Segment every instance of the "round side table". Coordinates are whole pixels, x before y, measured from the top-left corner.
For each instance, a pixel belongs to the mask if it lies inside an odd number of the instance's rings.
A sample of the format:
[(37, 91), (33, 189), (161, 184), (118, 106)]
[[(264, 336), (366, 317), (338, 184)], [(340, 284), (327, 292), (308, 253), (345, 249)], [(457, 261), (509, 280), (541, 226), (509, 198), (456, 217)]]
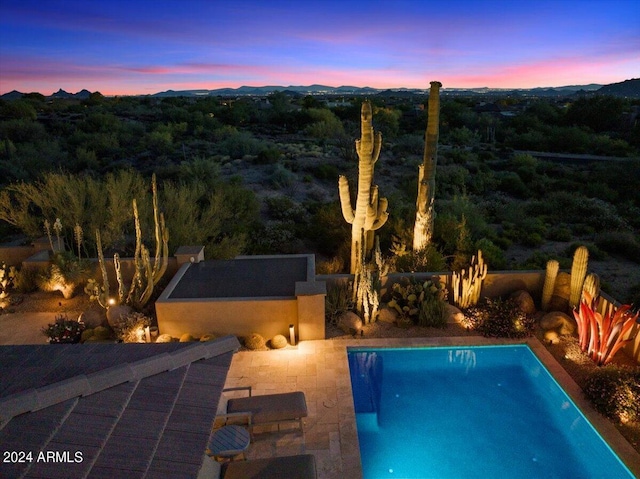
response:
[(238, 425), (228, 425), (220, 428), (213, 433), (209, 441), (208, 448), (211, 456), (229, 459), (241, 454), (244, 456), (244, 452), (248, 449), (250, 442), (250, 432), (245, 428)]

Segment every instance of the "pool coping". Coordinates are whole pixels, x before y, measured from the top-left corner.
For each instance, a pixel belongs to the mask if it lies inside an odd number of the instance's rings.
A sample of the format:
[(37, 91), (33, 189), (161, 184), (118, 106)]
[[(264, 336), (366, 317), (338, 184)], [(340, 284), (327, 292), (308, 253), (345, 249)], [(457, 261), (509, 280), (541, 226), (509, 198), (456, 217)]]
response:
[(640, 455), (610, 421), (595, 410), (583, 395), (582, 390), (569, 374), (540, 341), (534, 337), (518, 340), (487, 338), (475, 336), (471, 337), (459, 337), (411, 338), (388, 338), (357, 340), (345, 340), (345, 352), (350, 348), (382, 347), (386, 348), (401, 347), (435, 347), (480, 346), (524, 344), (529, 346), (537, 358), (542, 362), (549, 372), (619, 458), (636, 477), (640, 477)]

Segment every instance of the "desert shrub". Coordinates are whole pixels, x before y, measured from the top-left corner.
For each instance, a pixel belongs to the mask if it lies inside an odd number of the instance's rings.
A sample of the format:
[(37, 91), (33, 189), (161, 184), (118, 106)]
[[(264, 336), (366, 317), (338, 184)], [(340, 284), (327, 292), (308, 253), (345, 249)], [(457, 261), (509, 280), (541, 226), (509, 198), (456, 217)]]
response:
[(572, 261), (571, 258), (565, 257), (559, 257), (553, 254), (536, 251), (524, 261), (518, 264), (516, 268), (522, 270), (542, 270), (546, 269), (546, 264), (550, 259), (554, 259), (558, 261), (561, 269), (567, 269), (571, 268)]
[(626, 368), (614, 365), (610, 365), (596, 369), (590, 373), (585, 382), (583, 390), (587, 398), (599, 412), (613, 420), (623, 423), (640, 420), (640, 368)]
[(571, 240), (572, 236), (571, 229), (565, 225), (559, 224), (560, 225), (555, 225), (550, 228), (547, 233), (547, 239), (553, 241), (567, 242)]
[(524, 313), (515, 301), (511, 299), (503, 300), (499, 298), (495, 299), (491, 299), (487, 298), (486, 303), (474, 307), (468, 308), (464, 313), (470, 327), (488, 337), (496, 337), (521, 338), (531, 336), (535, 328), (536, 323), (534, 318)]
[(281, 164), (277, 162), (274, 166), (269, 176), (268, 180), (270, 185), (274, 188), (279, 189), (289, 187), (293, 185), (296, 180), (296, 175), (288, 169)]
[(260, 350), (266, 348), (266, 342), (264, 338), (260, 334), (256, 333), (251, 333), (250, 335), (244, 338), (244, 343), (245, 347), (251, 350)]
[(314, 177), (321, 180), (332, 180), (336, 181), (340, 174), (340, 172), (335, 165), (325, 163), (321, 163), (321, 164), (314, 166), (311, 170)]
[(504, 255), (504, 251), (492, 241), (487, 238), (482, 238), (475, 243), (475, 250), (481, 250), (485, 261), (491, 270), (502, 270), (506, 268), (507, 264), (506, 259)]
[(287, 221), (291, 221), (296, 223), (303, 222), (306, 220), (308, 213), (304, 207), (287, 196), (281, 195), (265, 198), (265, 202), (269, 216), (274, 220)]
[(258, 153), (253, 162), (256, 164), (276, 164), (282, 155), (281, 151), (277, 148), (272, 146), (263, 149)]
[(115, 330), (116, 337), (124, 343), (136, 343), (145, 342), (144, 329), (151, 325), (151, 319), (142, 313), (134, 312), (122, 317)]
[(353, 309), (352, 292), (350, 285), (347, 281), (336, 281), (327, 284), (327, 293), (325, 297), (325, 319), (331, 324), (337, 324), (337, 318), (342, 313)]
[(395, 270), (398, 272), (441, 272), (447, 270), (446, 260), (444, 256), (433, 244), (429, 244), (423, 249), (419, 251), (410, 251), (396, 255), (394, 259), (395, 263)]
[(640, 263), (640, 242), (631, 232), (609, 231), (597, 235), (595, 242), (596, 246), (605, 251), (612, 254), (617, 254), (637, 263)]

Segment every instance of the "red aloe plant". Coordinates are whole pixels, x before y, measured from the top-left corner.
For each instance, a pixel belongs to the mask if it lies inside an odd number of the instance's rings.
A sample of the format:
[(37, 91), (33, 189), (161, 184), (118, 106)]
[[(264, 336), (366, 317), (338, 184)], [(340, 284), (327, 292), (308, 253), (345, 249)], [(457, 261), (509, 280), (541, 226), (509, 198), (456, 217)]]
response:
[(609, 309), (604, 316), (596, 311), (597, 298), (592, 298), (588, 292), (584, 290), (579, 309), (573, 309), (573, 314), (576, 320), (580, 347), (599, 366), (605, 365), (611, 361), (616, 353), (626, 344), (634, 339), (635, 335), (626, 339), (623, 339), (631, 329), (638, 319), (639, 313), (632, 314), (630, 305), (622, 305), (613, 312)]

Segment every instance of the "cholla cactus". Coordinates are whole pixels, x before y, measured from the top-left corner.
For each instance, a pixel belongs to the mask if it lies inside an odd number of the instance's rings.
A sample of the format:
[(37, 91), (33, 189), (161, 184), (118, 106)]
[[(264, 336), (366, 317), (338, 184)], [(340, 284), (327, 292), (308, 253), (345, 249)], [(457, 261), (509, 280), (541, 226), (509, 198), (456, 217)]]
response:
[(355, 209), (352, 208), (348, 181), (345, 176), (339, 176), (339, 189), (342, 211), (344, 218), (352, 227), (350, 273), (355, 274), (360, 269), (359, 264), (374, 247), (374, 232), (385, 224), (388, 218), (388, 203), (386, 198), (379, 198), (378, 187), (372, 184), (373, 180), (374, 166), (379, 157), (382, 139), (380, 132), (375, 133), (372, 124), (372, 111), (370, 102), (366, 101), (362, 103), (361, 114), (361, 139), (356, 141), (356, 150), (359, 158), (358, 169), (358, 186)]

